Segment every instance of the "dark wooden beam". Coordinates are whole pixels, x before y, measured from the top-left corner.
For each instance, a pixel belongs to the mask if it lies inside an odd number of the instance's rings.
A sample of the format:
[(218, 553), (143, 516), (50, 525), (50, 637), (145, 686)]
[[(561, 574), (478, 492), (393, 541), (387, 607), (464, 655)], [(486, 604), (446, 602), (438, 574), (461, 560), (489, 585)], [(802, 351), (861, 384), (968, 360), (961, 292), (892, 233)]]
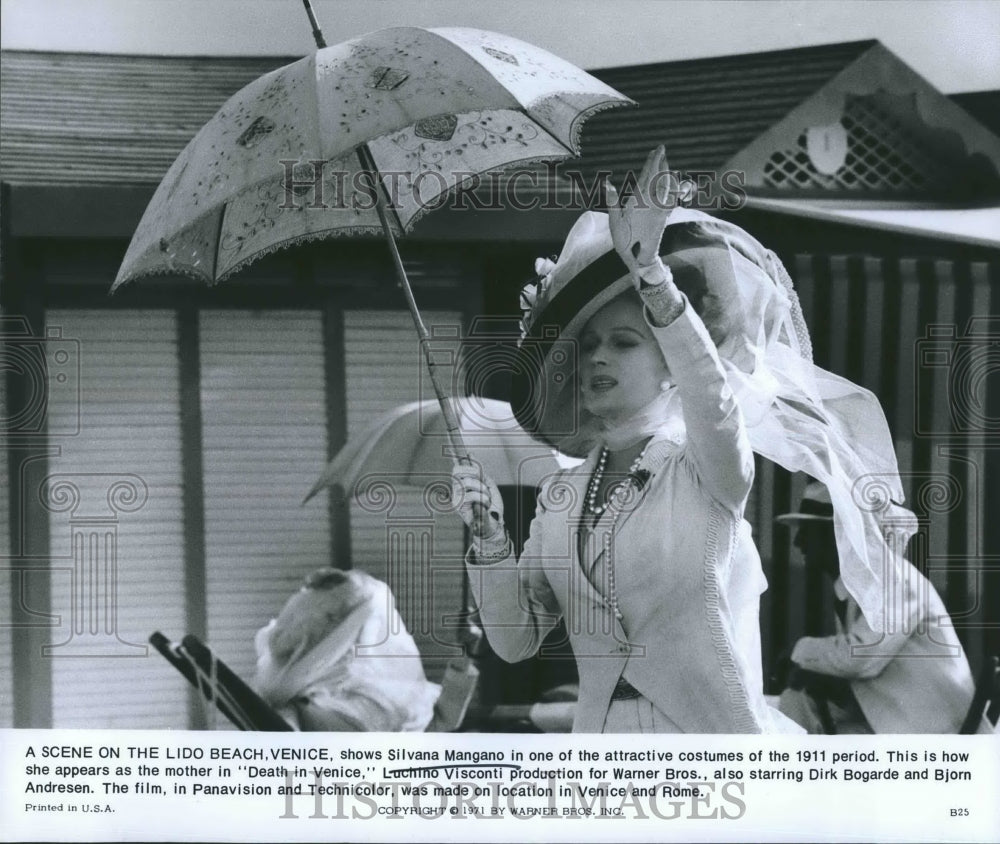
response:
[[(203, 639), (207, 638), (207, 577), (206, 566), (204, 480), (201, 393), (200, 328), (198, 308), (187, 301), (178, 311), (178, 340), (183, 504), (185, 632)], [(188, 696), (188, 716), (190, 729), (206, 729), (208, 725), (203, 702), (197, 690), (191, 687)]]
[(6, 409), (3, 420), (9, 496), (10, 547), (0, 551), (9, 562), (10, 576), (9, 617), (11, 626), (13, 727), (25, 728), (48, 728), (52, 726), (52, 684), (51, 659), (44, 655), (58, 620), (52, 615), (49, 513), (39, 504), (37, 492), (48, 474), (49, 458), (60, 453), (48, 436), (47, 387), (43, 380), (46, 369), (44, 295), (37, 264), (29, 250), (23, 250), (11, 233), (12, 195), (8, 185), (0, 186), (0, 282), (0, 353), (5, 357)]
[[(347, 441), (346, 359), (343, 308), (336, 294), (331, 294), (324, 307), (323, 318), (328, 459), (332, 459)], [(351, 568), (351, 532), (349, 500), (341, 486), (333, 486), (328, 493), (328, 515), (331, 533), (331, 545), (332, 565), (339, 568)]]

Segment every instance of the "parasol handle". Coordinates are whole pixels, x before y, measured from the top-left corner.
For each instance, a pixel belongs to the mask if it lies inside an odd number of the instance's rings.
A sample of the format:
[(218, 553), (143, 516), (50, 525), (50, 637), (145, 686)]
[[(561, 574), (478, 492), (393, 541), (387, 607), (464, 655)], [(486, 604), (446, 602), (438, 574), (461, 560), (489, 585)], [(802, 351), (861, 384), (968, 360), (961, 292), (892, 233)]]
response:
[[(387, 211), (384, 187), (378, 177), (375, 163), (366, 145), (361, 145), (357, 150), (363, 170), (371, 180), (376, 202), (376, 208), (390, 251), (399, 283), (402, 289), (416, 329), (434, 390), (441, 409), (449, 440), (456, 458), (461, 464), (474, 465), (461, 433), (458, 419), (453, 407), (450, 396), (441, 382), (429, 343), (430, 336), (421, 316), (399, 252)], [(485, 506), (473, 505), (477, 520), (488, 519)]]
[(310, 0), (303, 0), (304, 7), (312, 27), (312, 33), (318, 48), (323, 50), (327, 45), (325, 39), (316, 17), (312, 8)]

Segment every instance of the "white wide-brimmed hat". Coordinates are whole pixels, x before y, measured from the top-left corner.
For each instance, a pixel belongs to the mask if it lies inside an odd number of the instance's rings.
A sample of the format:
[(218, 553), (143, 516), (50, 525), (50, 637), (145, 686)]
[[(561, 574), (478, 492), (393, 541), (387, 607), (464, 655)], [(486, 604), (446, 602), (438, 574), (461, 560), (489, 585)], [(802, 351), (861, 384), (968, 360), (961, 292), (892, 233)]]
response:
[(781, 514), (775, 518), (776, 523), (791, 525), (806, 522), (821, 522), (832, 523), (834, 511), (833, 504), (828, 490), (823, 484), (816, 482), (810, 482), (804, 489), (798, 511)]

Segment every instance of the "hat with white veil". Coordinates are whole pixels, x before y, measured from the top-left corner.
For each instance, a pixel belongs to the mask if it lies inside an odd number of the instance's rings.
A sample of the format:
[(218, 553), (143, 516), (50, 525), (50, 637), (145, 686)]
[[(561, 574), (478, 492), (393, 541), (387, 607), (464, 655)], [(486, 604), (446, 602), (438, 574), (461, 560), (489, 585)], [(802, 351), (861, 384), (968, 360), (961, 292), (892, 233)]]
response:
[[(874, 629), (883, 629), (896, 595), (902, 549), (917, 525), (912, 513), (902, 508), (903, 492), (887, 421), (877, 398), (869, 391), (814, 364), (809, 336), (793, 284), (778, 257), (737, 226), (695, 211), (678, 208), (671, 215), (661, 243), (661, 258), (709, 331), (742, 410), (752, 450), (788, 470), (805, 472), (828, 487), (833, 504), (835, 530), (843, 580)], [(513, 375), (511, 403), (520, 424), (537, 438), (570, 454), (581, 455), (594, 445), (600, 432), (578, 403), (575, 341), (589, 318), (608, 302), (632, 288), (632, 279), (614, 251), (606, 215), (588, 211), (575, 224), (557, 261), (544, 265), (545, 277), (521, 295), (526, 318)]]

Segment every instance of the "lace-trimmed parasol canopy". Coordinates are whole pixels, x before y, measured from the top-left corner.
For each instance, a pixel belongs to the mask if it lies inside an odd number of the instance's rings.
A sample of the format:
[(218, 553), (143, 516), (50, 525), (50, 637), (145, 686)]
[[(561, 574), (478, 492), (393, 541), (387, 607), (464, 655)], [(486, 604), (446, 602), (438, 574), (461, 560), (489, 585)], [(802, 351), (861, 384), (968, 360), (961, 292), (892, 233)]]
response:
[[(385, 201), (386, 223), (396, 235), (409, 231), (425, 210), (434, 207), (442, 195), (477, 174), (525, 163), (560, 160), (579, 154), (578, 137), (585, 119), (600, 110), (632, 101), (571, 64), (525, 42), (496, 33), (464, 28), (426, 29), (404, 27), (382, 30), (319, 51), (261, 77), (231, 97), (180, 154), (161, 182), (134, 235), (112, 289), (152, 274), (183, 274), (214, 284), (268, 253), (305, 241), (333, 236), (378, 233), (383, 227), (377, 199)], [(370, 173), (380, 174), (381, 192), (372, 188)]]
[(337, 236), (384, 232), (457, 456), (468, 461), (457, 418), (435, 370), (424, 326), (395, 241), (449, 191), (484, 172), (521, 164), (562, 160), (578, 154), (581, 124), (596, 111), (633, 102), (577, 67), (533, 45), (497, 33), (465, 28), (389, 28), (326, 48), (310, 5), (304, 0), (319, 49), (310, 56), (260, 77), (230, 98), (193, 139), (169, 169), (140, 221), (111, 290), (149, 274), (182, 274), (215, 284), (268, 253), (303, 242)]

